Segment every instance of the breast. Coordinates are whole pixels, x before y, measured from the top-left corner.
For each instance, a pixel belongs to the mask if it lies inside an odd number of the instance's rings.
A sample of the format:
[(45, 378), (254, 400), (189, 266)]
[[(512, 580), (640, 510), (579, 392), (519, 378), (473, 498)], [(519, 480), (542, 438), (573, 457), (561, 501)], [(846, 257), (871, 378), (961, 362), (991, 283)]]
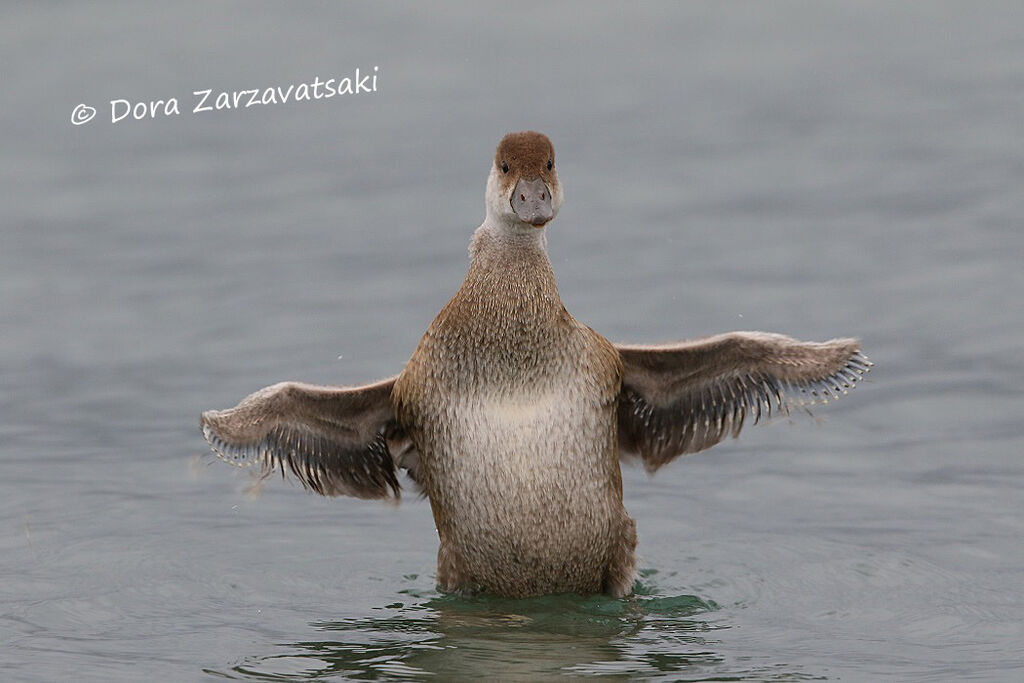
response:
[(472, 392), (456, 399), (447, 418), (448, 428), (440, 430), (431, 443), (431, 466), (436, 472), (438, 493), (447, 488), (464, 495), (493, 495), (518, 500), (535, 499), (534, 503), (549, 502), (565, 486), (567, 495), (578, 490), (582, 494), (607, 480), (607, 463), (614, 456), (609, 451), (614, 433), (614, 411), (596, 397), (587, 394), (577, 381), (547, 387), (535, 392)]
[(453, 549), (474, 583), (505, 594), (597, 589), (607, 558), (609, 538), (622, 501), (616, 494), (618, 476), (613, 409), (581, 395), (571, 383), (539, 394), (467, 395), (456, 403), (449, 424), (428, 437), (426, 484), (443, 542)]

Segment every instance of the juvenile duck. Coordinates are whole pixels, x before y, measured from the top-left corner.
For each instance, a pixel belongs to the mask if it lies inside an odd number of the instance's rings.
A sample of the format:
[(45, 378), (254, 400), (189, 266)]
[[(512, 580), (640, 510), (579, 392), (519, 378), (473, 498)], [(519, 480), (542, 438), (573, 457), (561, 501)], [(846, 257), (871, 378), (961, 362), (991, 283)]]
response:
[(628, 595), (634, 582), (636, 526), (623, 507), (620, 457), (638, 456), (651, 472), (681, 455), (709, 448), (730, 434), (736, 437), (748, 415), (754, 421), (795, 404), (834, 398), (847, 392), (871, 366), (853, 338), (811, 344), (768, 332), (736, 332), (660, 346), (615, 345), (572, 317), (562, 304), (546, 249), (544, 226), (557, 215), (563, 198), (550, 139), (534, 131), (507, 134), (497, 147), (486, 188), (486, 217), (471, 239), (471, 265), (464, 283), (433, 321), (400, 375), (367, 386), (343, 387), (284, 382), (259, 390), (231, 410), (203, 412), (200, 426), (214, 453), (232, 464), (257, 466), (262, 475), (289, 470), (306, 488), (325, 496), (349, 495), (361, 498), (400, 498), (397, 470), (404, 469), (430, 502), (440, 541), (437, 578), (441, 590), (481, 590), (510, 597), (566, 592)]

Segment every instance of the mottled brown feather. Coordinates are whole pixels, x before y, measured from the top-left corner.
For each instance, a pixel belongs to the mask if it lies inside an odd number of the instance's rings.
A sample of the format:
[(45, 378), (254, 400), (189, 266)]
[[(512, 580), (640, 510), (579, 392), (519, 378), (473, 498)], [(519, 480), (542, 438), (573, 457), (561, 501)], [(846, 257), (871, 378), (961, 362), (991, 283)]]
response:
[(621, 363), (613, 344), (577, 321), (562, 306), (548, 258), (537, 239), (512, 245), (499, 235), (483, 229), (474, 236), (472, 263), (464, 283), (430, 326), (395, 385), (393, 397), (399, 422), (415, 443), (420, 456), (422, 482), (430, 500), (441, 543), (438, 559), (438, 582), (445, 590), (478, 589), (513, 597), (560, 592), (627, 594), (632, 587), (636, 530), (624, 510), (615, 433), (615, 408), (621, 377)]

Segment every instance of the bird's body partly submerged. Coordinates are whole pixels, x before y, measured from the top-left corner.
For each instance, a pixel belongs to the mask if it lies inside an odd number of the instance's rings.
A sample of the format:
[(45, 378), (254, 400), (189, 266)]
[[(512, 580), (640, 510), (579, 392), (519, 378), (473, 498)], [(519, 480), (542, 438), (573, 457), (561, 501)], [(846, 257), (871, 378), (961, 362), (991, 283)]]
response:
[(472, 266), (464, 284), (434, 321), (394, 386), (396, 417), (420, 451), (420, 482), (430, 499), (440, 538), (438, 581), (444, 587), (469, 586), (504, 595), (519, 596), (553, 592), (626, 592), (632, 582), (632, 559), (636, 533), (623, 508), (616, 438), (616, 401), (623, 368), (613, 345), (569, 315), (559, 300), (552, 271), (536, 229), (513, 240), (503, 240), (486, 225), (474, 237)]
[(571, 316), (561, 302), (545, 246), (544, 226), (556, 215), (562, 199), (550, 140), (537, 132), (508, 134), (499, 145), (487, 184), (487, 216), (471, 242), (471, 265), (464, 283), (432, 323), (400, 375), (366, 387), (326, 387), (283, 382), (255, 393), (232, 410), (204, 412), (201, 426), (215, 453), (236, 464), (258, 464), (263, 472), (290, 469), (305, 486), (321, 494), (371, 498), (399, 496), (395, 469), (405, 469), (429, 499), (439, 535), (438, 584), (445, 590), (480, 590), (512, 597), (564, 592), (628, 595), (633, 582), (636, 527), (622, 505), (621, 455), (638, 455), (652, 471), (677, 456), (710, 447), (730, 433), (737, 434), (746, 416), (786, 409), (794, 394), (812, 400), (845, 393), (870, 366), (853, 339), (814, 344), (768, 333), (734, 333), (658, 347), (616, 346)]

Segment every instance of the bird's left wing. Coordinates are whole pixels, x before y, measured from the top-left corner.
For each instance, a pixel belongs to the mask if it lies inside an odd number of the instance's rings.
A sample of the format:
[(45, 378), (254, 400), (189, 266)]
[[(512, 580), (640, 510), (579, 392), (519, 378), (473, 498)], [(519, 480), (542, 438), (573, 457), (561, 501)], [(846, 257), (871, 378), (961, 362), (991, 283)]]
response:
[(241, 466), (256, 466), (264, 477), (278, 468), (284, 476), (287, 469), (308, 489), (325, 496), (347, 495), (362, 498), (399, 498), (400, 486), (396, 476), (396, 467), (406, 468), (415, 477), (418, 460), (414, 447), (395, 421), (390, 399), (395, 377), (374, 384), (357, 387), (336, 387), (286, 382), (267, 387), (247, 397), (237, 407), (223, 411), (207, 411), (200, 416), (202, 432), (216, 455), (229, 463)]
[(651, 471), (680, 455), (701, 451), (720, 442), (728, 433), (737, 436), (748, 414), (756, 421), (776, 411), (788, 412), (789, 406), (826, 402), (844, 394), (860, 380), (872, 365), (860, 352), (860, 343), (854, 339), (836, 339), (822, 343), (804, 342), (779, 334), (756, 332), (735, 332), (663, 346), (617, 345), (625, 371), (618, 406), (618, 427), (620, 452), (640, 456)]

